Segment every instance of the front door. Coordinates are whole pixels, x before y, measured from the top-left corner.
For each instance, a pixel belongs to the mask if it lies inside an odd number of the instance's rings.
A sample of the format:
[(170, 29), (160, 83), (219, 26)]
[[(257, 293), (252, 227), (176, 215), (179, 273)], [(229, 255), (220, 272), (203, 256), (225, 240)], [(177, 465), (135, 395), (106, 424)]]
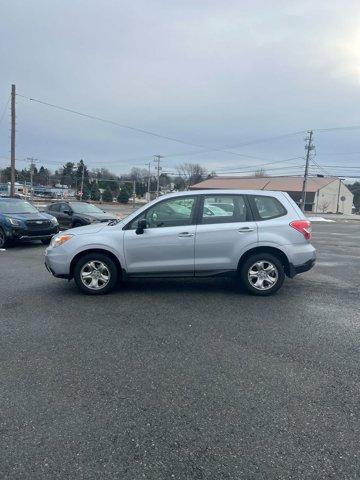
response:
[(258, 238), (256, 223), (252, 220), (249, 208), (244, 196), (232, 194), (216, 195), (218, 194), (203, 195), (203, 201), (196, 233), (195, 248), (195, 275), (202, 275), (218, 273), (236, 270), (240, 257), (247, 246), (251, 245), (256, 246)]
[[(162, 201), (150, 207), (128, 225), (124, 233), (124, 247), (126, 266), (128, 275), (133, 276), (151, 275), (156, 276), (162, 275), (167, 276), (194, 276), (194, 251), (196, 227), (195, 222), (196, 197), (192, 196), (183, 196)], [(137, 224), (139, 220), (146, 220), (147, 226), (142, 233), (136, 233)]]
[(72, 227), (72, 213), (71, 209), (69, 205), (65, 203), (61, 203), (60, 206), (60, 210), (58, 218), (59, 223), (61, 228), (68, 229)]

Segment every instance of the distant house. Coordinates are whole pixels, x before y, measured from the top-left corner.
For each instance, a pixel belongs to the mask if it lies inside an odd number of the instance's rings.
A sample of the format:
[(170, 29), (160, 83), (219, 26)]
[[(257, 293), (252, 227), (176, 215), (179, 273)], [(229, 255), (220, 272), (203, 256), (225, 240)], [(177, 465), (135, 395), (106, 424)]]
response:
[[(352, 213), (353, 199), (353, 195), (340, 178), (308, 177), (305, 210), (309, 212), (320, 213), (341, 213), (348, 214)], [(221, 189), (262, 190), (269, 191), (273, 190), (287, 192), (299, 206), (301, 203), (301, 199), (303, 183), (303, 177), (298, 177), (215, 177), (201, 182), (190, 187), (195, 190), (204, 189)]]

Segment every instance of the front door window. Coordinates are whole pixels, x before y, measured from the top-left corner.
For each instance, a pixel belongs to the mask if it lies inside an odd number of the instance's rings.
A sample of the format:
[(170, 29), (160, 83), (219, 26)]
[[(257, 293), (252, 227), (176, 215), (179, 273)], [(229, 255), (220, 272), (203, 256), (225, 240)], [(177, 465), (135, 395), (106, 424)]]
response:
[(147, 228), (158, 228), (184, 226), (191, 225), (193, 222), (195, 202), (195, 197), (182, 197), (163, 201), (156, 204), (148, 209), (139, 217), (133, 221), (130, 228), (136, 230), (138, 221), (144, 219), (147, 221)]

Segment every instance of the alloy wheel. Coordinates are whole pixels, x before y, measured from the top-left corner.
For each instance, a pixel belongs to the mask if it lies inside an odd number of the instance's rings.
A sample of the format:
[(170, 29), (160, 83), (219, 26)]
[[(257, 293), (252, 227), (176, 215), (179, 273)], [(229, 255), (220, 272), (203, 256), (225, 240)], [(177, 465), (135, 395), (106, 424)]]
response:
[(84, 264), (80, 272), (80, 278), (84, 286), (92, 290), (100, 290), (104, 288), (110, 281), (111, 275), (110, 271), (108, 267), (104, 262), (97, 260), (93, 260)]
[(250, 267), (248, 271), (248, 280), (251, 285), (256, 289), (261, 291), (268, 290), (276, 284), (278, 280), (278, 271), (275, 265), (269, 261), (265, 260), (259, 260)]

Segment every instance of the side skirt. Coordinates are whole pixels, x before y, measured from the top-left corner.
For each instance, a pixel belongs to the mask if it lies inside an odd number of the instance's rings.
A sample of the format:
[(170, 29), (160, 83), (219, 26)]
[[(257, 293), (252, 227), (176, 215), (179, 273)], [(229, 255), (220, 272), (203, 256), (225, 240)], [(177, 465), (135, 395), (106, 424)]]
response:
[(232, 276), (236, 276), (238, 271), (236, 270), (215, 270), (201, 271), (195, 273), (191, 271), (165, 272), (153, 272), (129, 273), (123, 270), (123, 279), (130, 278), (169, 278), (200, 277), (210, 277), (221, 276), (225, 277)]

